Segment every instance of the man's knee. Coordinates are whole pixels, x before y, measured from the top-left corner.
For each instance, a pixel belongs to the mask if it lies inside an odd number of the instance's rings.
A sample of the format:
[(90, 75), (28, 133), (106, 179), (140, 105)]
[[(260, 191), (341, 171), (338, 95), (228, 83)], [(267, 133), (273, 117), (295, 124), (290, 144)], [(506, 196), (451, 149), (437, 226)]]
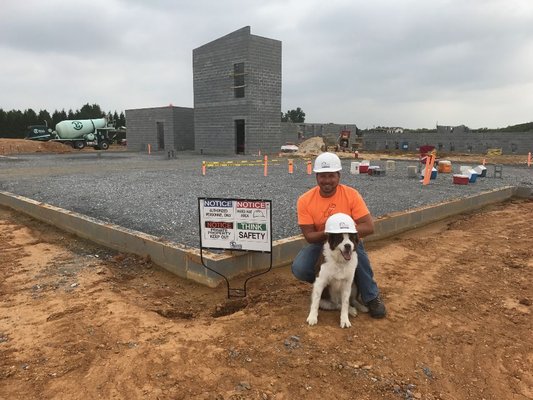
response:
[(296, 259), (291, 266), (291, 270), (294, 276), (299, 280), (308, 282), (313, 283), (315, 279), (314, 269), (315, 268), (311, 269), (306, 265), (302, 265), (296, 262)]

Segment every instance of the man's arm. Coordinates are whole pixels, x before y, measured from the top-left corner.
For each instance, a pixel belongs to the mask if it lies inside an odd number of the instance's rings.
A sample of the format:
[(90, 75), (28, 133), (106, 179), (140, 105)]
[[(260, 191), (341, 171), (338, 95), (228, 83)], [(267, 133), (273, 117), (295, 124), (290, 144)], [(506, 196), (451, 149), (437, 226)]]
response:
[(308, 243), (320, 243), (325, 241), (326, 239), (326, 234), (322, 231), (316, 231), (314, 225), (299, 225), (302, 233)]
[(356, 228), (358, 232), (358, 236), (361, 238), (370, 235), (375, 232), (374, 231), (374, 223), (371, 214), (368, 214), (356, 220), (355, 219), (356, 227)]

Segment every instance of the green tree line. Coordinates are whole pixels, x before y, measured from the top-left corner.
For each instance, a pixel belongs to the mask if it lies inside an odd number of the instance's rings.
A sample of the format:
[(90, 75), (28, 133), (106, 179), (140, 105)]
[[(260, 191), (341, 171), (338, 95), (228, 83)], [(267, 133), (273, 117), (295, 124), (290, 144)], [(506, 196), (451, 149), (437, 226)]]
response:
[(296, 109), (289, 110), (285, 113), (281, 112), (281, 121), (284, 122), (303, 123), (305, 120), (306, 113), (299, 107)]
[(46, 110), (40, 110), (38, 113), (30, 108), (23, 111), (17, 110), (6, 111), (0, 108), (0, 137), (7, 138), (25, 138), (28, 126), (35, 125), (46, 125), (53, 130), (58, 122), (65, 120), (96, 119), (97, 118), (107, 117), (108, 121), (112, 121), (117, 129), (126, 125), (125, 116), (124, 112), (117, 113), (117, 111), (112, 112), (104, 112), (97, 103), (91, 105), (87, 103), (80, 108), (74, 111), (70, 108), (67, 112), (63, 109), (60, 111), (56, 110), (51, 113)]

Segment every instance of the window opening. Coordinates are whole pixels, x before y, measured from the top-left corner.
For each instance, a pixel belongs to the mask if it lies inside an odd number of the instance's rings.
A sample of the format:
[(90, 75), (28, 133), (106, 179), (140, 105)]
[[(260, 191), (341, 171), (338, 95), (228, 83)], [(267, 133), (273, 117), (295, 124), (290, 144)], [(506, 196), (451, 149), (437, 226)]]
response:
[(238, 63), (234, 64), (234, 94), (236, 98), (241, 98), (245, 97), (245, 80), (244, 63)]

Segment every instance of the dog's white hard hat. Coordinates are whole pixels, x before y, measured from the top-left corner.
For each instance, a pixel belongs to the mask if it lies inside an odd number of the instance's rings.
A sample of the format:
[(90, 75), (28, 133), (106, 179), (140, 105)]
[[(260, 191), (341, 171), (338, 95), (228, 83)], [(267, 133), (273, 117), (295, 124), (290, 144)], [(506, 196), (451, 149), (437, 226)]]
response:
[(356, 228), (355, 223), (351, 216), (343, 213), (336, 213), (329, 217), (326, 222), (325, 227), (325, 233), (358, 233)]
[(340, 158), (336, 154), (328, 152), (324, 152), (315, 159), (313, 172), (317, 173), (328, 172), (336, 172), (341, 170), (342, 166)]

